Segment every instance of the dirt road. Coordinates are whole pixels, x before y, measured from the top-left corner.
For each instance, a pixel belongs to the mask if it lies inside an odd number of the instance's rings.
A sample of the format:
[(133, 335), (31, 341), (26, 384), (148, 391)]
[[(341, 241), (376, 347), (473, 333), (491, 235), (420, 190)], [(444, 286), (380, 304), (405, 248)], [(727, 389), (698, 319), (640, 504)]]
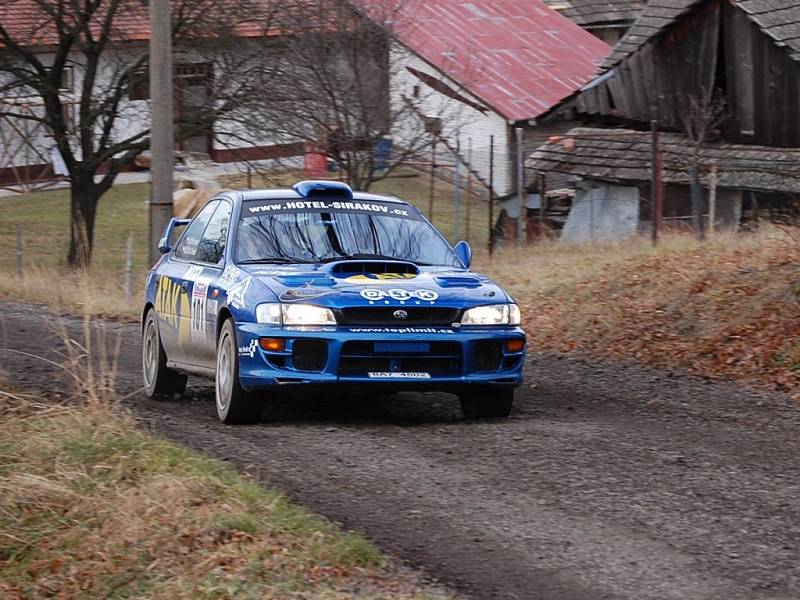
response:
[[(136, 325), (107, 325), (125, 334), (119, 384), (135, 411), (163, 435), (255, 472), (305, 505), (346, 526), (362, 530), (382, 547), (473, 598), (691, 600), (797, 599), (800, 595), (800, 406), (785, 397), (669, 373), (541, 355), (532, 356), (512, 419), (478, 423), (461, 423), (456, 398), (440, 394), (338, 399), (276, 399), (259, 426), (227, 427), (216, 421), (210, 385), (195, 379), (186, 399), (164, 403), (150, 402), (139, 393), (139, 337)], [(2, 302), (1, 346), (50, 357), (63, 346), (54, 339), (52, 318), (40, 309)], [(16, 384), (53, 385), (53, 369), (41, 360), (0, 350), (0, 362)]]

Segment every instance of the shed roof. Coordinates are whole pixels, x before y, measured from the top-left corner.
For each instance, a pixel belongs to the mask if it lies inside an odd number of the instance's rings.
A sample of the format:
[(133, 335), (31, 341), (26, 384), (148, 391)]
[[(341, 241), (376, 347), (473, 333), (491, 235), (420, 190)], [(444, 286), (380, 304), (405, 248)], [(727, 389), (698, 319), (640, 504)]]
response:
[(402, 44), (438, 70), (459, 84), (509, 121), (518, 121), (536, 118), (591, 80), (609, 49), (608, 45), (547, 6), (542, 0), (436, 0), (408, 0), (399, 6), (403, 23), (398, 24), (395, 34)]
[[(650, 0), (647, 4), (634, 24), (616, 46), (603, 63), (603, 68), (612, 68), (630, 55), (652, 38), (660, 33), (669, 25), (695, 6), (709, 0)], [(741, 8), (758, 27), (778, 44), (789, 48), (793, 59), (800, 60), (800, 3), (796, 0), (729, 0), (733, 4)]]
[(606, 24), (634, 21), (641, 11), (643, 6), (642, 0), (544, 0), (546, 4), (582, 27), (600, 26)]
[[(574, 128), (563, 136), (542, 145), (527, 159), (526, 166), (538, 172), (553, 172), (580, 178), (616, 182), (642, 183), (651, 180), (651, 133), (626, 129)], [(772, 147), (721, 143), (711, 143), (699, 150), (699, 163), (707, 167), (713, 160), (718, 164), (719, 186), (760, 191), (800, 193), (800, 149), (780, 149)], [(687, 169), (690, 165), (687, 150), (692, 145), (687, 137), (676, 133), (660, 133), (660, 148), (663, 153), (665, 182), (689, 184)]]

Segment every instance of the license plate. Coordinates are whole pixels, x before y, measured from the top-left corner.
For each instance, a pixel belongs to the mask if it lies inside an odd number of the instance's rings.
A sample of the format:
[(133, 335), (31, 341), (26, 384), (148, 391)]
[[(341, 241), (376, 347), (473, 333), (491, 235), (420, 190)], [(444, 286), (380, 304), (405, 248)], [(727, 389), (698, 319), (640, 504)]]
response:
[(426, 372), (368, 372), (368, 377), (378, 379), (430, 379), (430, 374)]

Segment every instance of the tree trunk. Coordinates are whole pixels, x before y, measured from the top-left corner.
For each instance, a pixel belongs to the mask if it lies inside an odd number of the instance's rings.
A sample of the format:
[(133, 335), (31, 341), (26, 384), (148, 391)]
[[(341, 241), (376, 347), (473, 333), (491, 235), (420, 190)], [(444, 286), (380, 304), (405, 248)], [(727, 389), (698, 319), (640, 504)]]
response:
[(99, 186), (95, 185), (91, 177), (74, 178), (71, 185), (70, 228), (70, 244), (68, 256), (68, 264), (75, 268), (87, 268), (90, 262), (93, 245), (94, 226), (97, 206), (101, 193)]

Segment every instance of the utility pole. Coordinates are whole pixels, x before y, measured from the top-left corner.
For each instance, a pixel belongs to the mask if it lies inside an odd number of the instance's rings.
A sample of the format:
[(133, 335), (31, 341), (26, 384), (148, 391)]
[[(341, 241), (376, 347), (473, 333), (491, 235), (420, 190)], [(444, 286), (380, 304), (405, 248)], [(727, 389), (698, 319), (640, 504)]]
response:
[(517, 165), (517, 191), (519, 202), (519, 216), (517, 220), (517, 240), (520, 247), (525, 245), (525, 239), (527, 215), (526, 198), (524, 187), (524, 181), (523, 136), (523, 127), (516, 127)]
[(151, 112), (151, 167), (151, 186), (149, 204), (149, 256), (151, 266), (159, 259), (158, 242), (173, 214), (172, 202), (173, 186), (174, 135), (173, 128), (173, 80), (170, 0), (150, 0), (149, 7), (150, 24), (149, 61), (149, 81)]

